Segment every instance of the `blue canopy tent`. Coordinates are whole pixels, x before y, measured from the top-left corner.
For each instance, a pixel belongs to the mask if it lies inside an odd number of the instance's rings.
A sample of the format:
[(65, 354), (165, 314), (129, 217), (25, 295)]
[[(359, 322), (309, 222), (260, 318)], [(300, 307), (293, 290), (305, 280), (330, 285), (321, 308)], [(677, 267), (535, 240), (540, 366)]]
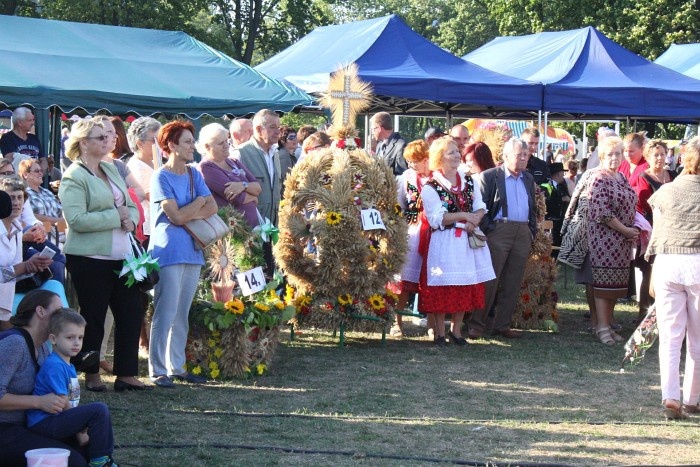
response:
[(0, 106), (15, 107), (26, 103), (37, 109), (46, 109), (56, 106), (67, 112), (79, 108), (91, 113), (104, 109), (112, 113), (163, 114), (179, 114), (196, 118), (206, 113), (213, 116), (249, 114), (263, 108), (288, 112), (297, 106), (311, 104), (313, 99), (299, 90), (270, 78), (181, 32), (151, 30), (56, 21), (0, 15), (2, 70), (0, 74)]
[(700, 43), (684, 44), (682, 45), (674, 44), (653, 62), (666, 67), (690, 77), (700, 80)]
[(550, 117), (602, 118), (607, 117), (618, 119), (630, 118), (646, 120), (693, 121), (700, 119), (700, 81), (691, 78), (648, 61), (612, 41), (591, 26), (581, 29), (559, 32), (549, 32), (517, 37), (499, 37), (463, 57), (465, 61), (511, 76), (544, 83), (544, 96), (542, 110), (550, 113)]
[(343, 65), (355, 62), (359, 68), (359, 77), (373, 85), (374, 96), (370, 112), (381, 110), (399, 114), (442, 114), (449, 113), (476, 116), (504, 117), (525, 111), (536, 111), (542, 107), (542, 88), (540, 84), (506, 76), (465, 62), (417, 34), (396, 15), (332, 26), (319, 27), (293, 45), (256, 67), (257, 70), (269, 76), (289, 82), (309, 93), (315, 93), (327, 89), (330, 74)]

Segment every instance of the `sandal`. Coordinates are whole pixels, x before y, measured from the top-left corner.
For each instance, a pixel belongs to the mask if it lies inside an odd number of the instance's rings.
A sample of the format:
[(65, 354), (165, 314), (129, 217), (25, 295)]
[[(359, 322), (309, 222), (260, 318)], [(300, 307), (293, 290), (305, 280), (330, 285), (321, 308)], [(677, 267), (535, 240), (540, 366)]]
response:
[(667, 420), (674, 420), (687, 419), (688, 415), (684, 412), (681, 404), (678, 402), (676, 406), (672, 401), (664, 401), (664, 407), (663, 414)]
[(596, 335), (600, 341), (602, 343), (606, 345), (614, 345), (615, 341), (612, 336), (610, 328), (606, 326), (607, 327), (602, 327), (596, 330)]
[(683, 407), (683, 411), (687, 414), (695, 414), (700, 413), (700, 403), (699, 403), (695, 405), (690, 405), (684, 404)]
[(610, 332), (611, 336), (614, 340), (614, 341), (619, 343), (624, 342), (625, 342), (625, 338), (619, 334), (615, 331), (611, 329)]

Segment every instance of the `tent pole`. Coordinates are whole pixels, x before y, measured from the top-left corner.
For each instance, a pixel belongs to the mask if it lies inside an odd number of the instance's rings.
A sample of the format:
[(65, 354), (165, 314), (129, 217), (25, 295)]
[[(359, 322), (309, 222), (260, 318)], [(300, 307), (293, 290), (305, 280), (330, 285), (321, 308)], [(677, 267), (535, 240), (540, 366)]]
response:
[(400, 132), (399, 123), (399, 115), (397, 114), (395, 115), (394, 116), (394, 132)]
[(583, 157), (584, 152), (587, 156), (588, 152), (588, 148), (587, 127), (587, 121), (583, 121), (583, 133), (582, 137), (583, 145), (581, 157), (582, 159)]
[(545, 150), (547, 141), (548, 123), (548, 112), (544, 112), (544, 138), (540, 143), (540, 145), (538, 149), (539, 152), (538, 157), (540, 153), (542, 155), (542, 159), (546, 161), (546, 154)]
[(452, 127), (452, 114), (450, 110), (446, 110), (446, 115), (445, 132), (449, 134)]

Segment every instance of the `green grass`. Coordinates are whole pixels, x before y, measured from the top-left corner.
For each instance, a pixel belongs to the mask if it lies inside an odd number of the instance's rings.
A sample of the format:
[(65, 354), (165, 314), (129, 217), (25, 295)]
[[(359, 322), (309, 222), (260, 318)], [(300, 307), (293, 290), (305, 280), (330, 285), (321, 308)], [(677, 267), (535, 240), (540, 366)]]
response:
[[(196, 465), (433, 465), (436, 460), (510, 463), (534, 462), (578, 465), (685, 464), (700, 462), (700, 417), (684, 422), (666, 422), (661, 416), (658, 362), (655, 346), (641, 366), (620, 374), (623, 346), (605, 347), (585, 331), (588, 325), (581, 316), (586, 308), (581, 288), (570, 283), (565, 290), (560, 280), (558, 290), (561, 300), (559, 334), (528, 330), (522, 340), (481, 339), (465, 348), (436, 349), (425, 336), (389, 340), (383, 348), (379, 335), (349, 333), (342, 350), (330, 333), (305, 331), (292, 342), (285, 332), (269, 375), (255, 379), (198, 386), (181, 385), (175, 390), (157, 389), (149, 393), (84, 393), (83, 401), (105, 400), (112, 409), (117, 447), (115, 458), (128, 465), (158, 466)], [(617, 306), (616, 317), (627, 324), (637, 315), (632, 306)], [(628, 324), (623, 333), (627, 335), (633, 330)]]

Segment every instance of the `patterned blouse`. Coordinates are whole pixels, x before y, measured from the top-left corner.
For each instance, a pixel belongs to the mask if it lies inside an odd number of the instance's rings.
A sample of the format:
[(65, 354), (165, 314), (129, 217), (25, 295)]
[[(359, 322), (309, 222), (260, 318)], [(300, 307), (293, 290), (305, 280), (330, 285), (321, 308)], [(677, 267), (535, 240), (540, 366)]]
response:
[[(442, 202), (448, 213), (465, 212), (472, 212), (472, 207), (474, 188), (472, 177), (465, 177), (466, 181), (464, 188), (460, 186), (460, 191), (448, 190), (437, 181), (432, 179), (426, 183), (435, 189)], [(447, 226), (444, 228), (448, 228), (451, 226)]]
[(53, 193), (49, 190), (40, 186), (37, 191), (30, 188), (27, 188), (26, 192), (28, 196), (33, 212), (39, 215), (53, 217), (62, 217), (62, 206)]

